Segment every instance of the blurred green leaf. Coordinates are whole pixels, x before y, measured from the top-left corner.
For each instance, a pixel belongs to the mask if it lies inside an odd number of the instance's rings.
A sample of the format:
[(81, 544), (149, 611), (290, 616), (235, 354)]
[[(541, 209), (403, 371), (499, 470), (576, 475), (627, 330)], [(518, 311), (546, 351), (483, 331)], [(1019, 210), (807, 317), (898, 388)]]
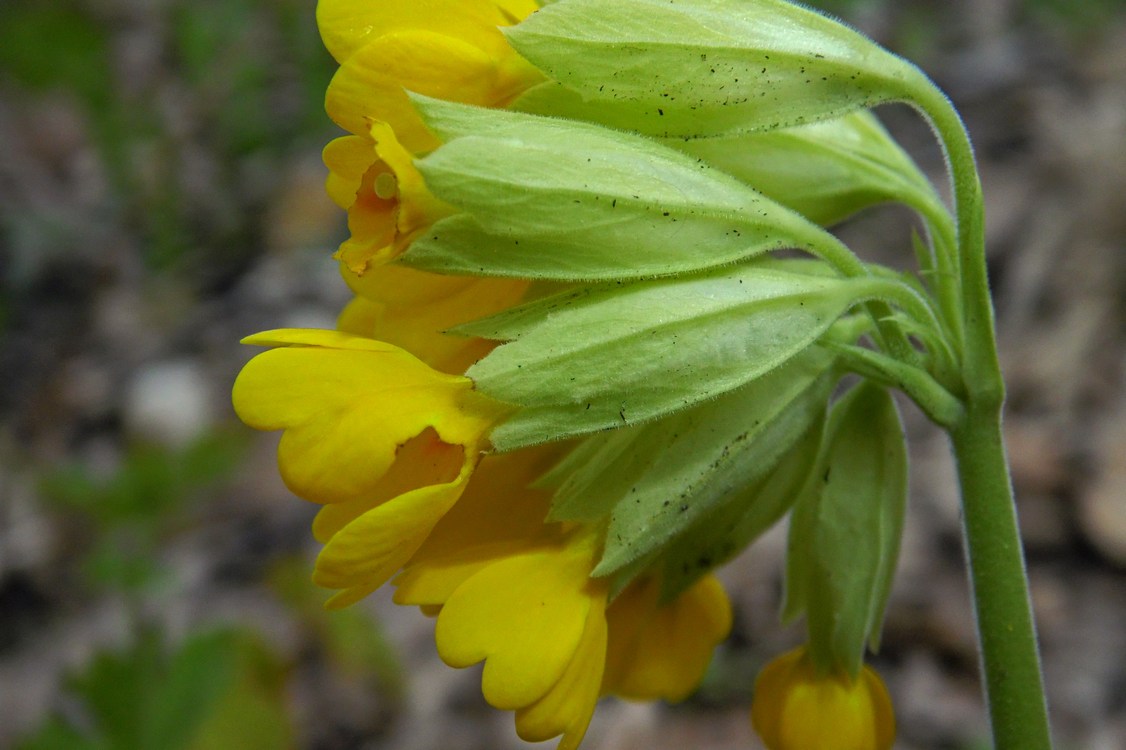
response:
[(1025, 0), (1024, 4), (1034, 17), (1038, 17), (1043, 21), (1053, 25), (1062, 25), (1071, 32), (1085, 32), (1103, 28), (1116, 14), (1120, 16), (1126, 11), (1126, 2), (1118, 0)]
[(181, 450), (148, 444), (136, 444), (127, 453), (120, 468), (109, 477), (99, 478), (81, 465), (66, 466), (46, 473), (40, 478), (39, 489), (44, 498), (65, 508), (81, 511), (100, 523), (109, 526), (130, 521), (154, 522), (189, 498), (193, 492), (212, 486), (230, 475), (237, 466), (247, 441), (246, 436), (238, 432), (219, 431), (203, 436)]
[(148, 746), (202, 750), (229, 748), (233, 750), (277, 750), (293, 746), (293, 731), (287, 716), (284, 691), (285, 667), (252, 633), (235, 630), (222, 630), (194, 636), (186, 642), (172, 660), (167, 677), (154, 703)]
[(93, 547), (82, 562), (83, 571), (94, 588), (129, 593), (136, 593), (152, 588), (154, 584), (164, 579), (164, 571), (155, 559), (155, 540), (148, 538), (137, 540), (134, 535), (123, 534), (116, 530), (97, 539)]
[(160, 679), (162, 645), (160, 636), (151, 630), (141, 636), (131, 649), (119, 652), (103, 652), (97, 655), (86, 671), (70, 680), (70, 691), (83, 700), (98, 734), (105, 743), (114, 748), (142, 748), (143, 733), (142, 718), (147, 712), (153, 689)]
[(24, 739), (16, 745), (16, 750), (113, 750), (104, 742), (87, 736), (79, 732), (58, 717), (51, 717), (43, 724), (35, 734)]
[(251, 632), (227, 629), (192, 634), (170, 655), (159, 631), (147, 630), (129, 650), (100, 653), (83, 673), (70, 680), (70, 691), (84, 704), (89, 727), (82, 733), (58, 717), (50, 717), (41, 729), (19, 746), (23, 750), (39, 750), (101, 748), (108, 750), (275, 750), (293, 746), (293, 734), (284, 704), (285, 668), (278, 658), (264, 647)]
[(0, 5), (0, 67), (24, 86), (38, 90), (64, 88), (77, 92), (89, 106), (107, 102), (112, 96), (107, 34), (101, 26), (67, 2), (45, 3), (9, 2)]
[(271, 587), (313, 633), (333, 668), (344, 674), (355, 676), (371, 675), (376, 678), (383, 692), (393, 698), (402, 698), (405, 694), (405, 676), (402, 664), (394, 645), (389, 641), (380, 621), (358, 607), (336, 610), (326, 610), (323, 604), (325, 596), (324, 590), (312, 584), (305, 560), (293, 559), (277, 565), (270, 577)]

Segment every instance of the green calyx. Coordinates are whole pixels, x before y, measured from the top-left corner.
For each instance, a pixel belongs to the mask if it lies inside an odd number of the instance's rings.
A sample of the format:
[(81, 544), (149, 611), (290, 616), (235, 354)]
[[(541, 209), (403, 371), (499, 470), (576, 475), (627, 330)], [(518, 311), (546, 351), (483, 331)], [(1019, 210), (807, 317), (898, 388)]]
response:
[(458, 329), (462, 333), (506, 342), (466, 371), (482, 393), (521, 407), (491, 433), (494, 447), (503, 450), (646, 422), (724, 394), (767, 374), (809, 348), (844, 312), (881, 291), (867, 278), (846, 278), (798, 272), (787, 262), (767, 261), (683, 277), (581, 287), (553, 295)]
[(864, 107), (901, 98), (902, 82), (912, 76), (913, 67), (844, 25), (814, 11), (779, 0), (731, 3), (720, 0), (615, 0), (569, 0), (541, 10), (505, 33), (516, 50), (555, 80), (529, 90), (514, 106), (528, 111), (580, 119), (666, 138), (697, 138), (784, 127), (835, 117)]
[(865, 645), (876, 648), (898, 554), (907, 497), (907, 460), (904, 436), (896, 407), (886, 389), (864, 382), (852, 389), (832, 409), (819, 457), (799, 497), (791, 519), (784, 614), (787, 619), (806, 614), (811, 658), (823, 672), (842, 671), (856, 678), (861, 666)]
[[(431, 128), (447, 142), (417, 164), (433, 194), (462, 211), (437, 223), (413, 242), (403, 261), (416, 267), (443, 273), (584, 281), (678, 275), (739, 262), (782, 248), (804, 249), (815, 254), (838, 251), (831, 237), (806, 218), (699, 156), (682, 153), (654, 140), (585, 123), (415, 99)], [(857, 179), (843, 178), (857, 193), (865, 191)]]

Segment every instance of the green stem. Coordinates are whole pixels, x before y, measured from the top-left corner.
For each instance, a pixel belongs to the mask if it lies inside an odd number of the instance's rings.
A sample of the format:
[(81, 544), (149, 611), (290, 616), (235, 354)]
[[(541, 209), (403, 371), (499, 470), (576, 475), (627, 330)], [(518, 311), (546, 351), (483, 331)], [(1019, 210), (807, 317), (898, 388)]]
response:
[(1035, 630), (1009, 472), (1001, 432), (1004, 386), (997, 353), (984, 247), (984, 225), (981, 187), (970, 141), (960, 117), (947, 98), (922, 73), (912, 86), (912, 100), (930, 120), (945, 148), (951, 172), (956, 214), (964, 341), (962, 371), (966, 411), (962, 420), (950, 429), (961, 486), (966, 544), (992, 729), (997, 750), (1050, 750), (1051, 742)]
[(962, 423), (951, 432), (963, 499), (963, 522), (992, 729), (996, 750), (1049, 750), (1051, 746), (1047, 712), (1023, 556), (1001, 430), (999, 408), (976, 408), (971, 404)]
[(925, 370), (911, 366), (874, 350), (848, 344), (842, 344), (826, 339), (823, 344), (837, 353), (847, 369), (886, 385), (897, 388), (909, 396), (933, 422), (944, 427), (949, 427), (960, 422), (964, 415), (964, 409), (961, 401), (951, 394)]
[[(992, 302), (989, 288), (984, 247), (984, 222), (982, 192), (971, 143), (960, 117), (947, 98), (920, 72), (920, 80), (912, 89), (914, 103), (919, 107), (935, 129), (945, 149), (951, 172), (957, 224), (957, 242), (961, 288), (964, 355), (963, 372), (968, 392), (987, 402), (1001, 403), (1005, 394), (996, 350)], [(939, 283), (956, 283), (955, 279), (942, 279)]]
[(943, 314), (944, 321), (956, 347), (961, 350), (964, 338), (962, 327), (960, 292), (958, 281), (960, 274), (958, 270), (957, 243), (953, 222), (946, 210), (935, 198), (928, 196), (916, 203), (915, 208), (928, 224), (936, 258), (934, 276), (927, 279), (936, 291)]
[[(807, 237), (801, 237), (804, 242), (803, 247), (822, 259), (847, 277), (859, 278), (872, 277), (870, 269), (842, 242), (832, 234), (810, 224), (812, 231), (807, 232)], [(880, 342), (894, 357), (912, 365), (916, 365), (920, 362), (918, 353), (911, 345), (907, 336), (898, 325), (891, 320), (891, 309), (883, 301), (873, 300), (866, 304), (867, 309), (876, 325), (877, 333)]]

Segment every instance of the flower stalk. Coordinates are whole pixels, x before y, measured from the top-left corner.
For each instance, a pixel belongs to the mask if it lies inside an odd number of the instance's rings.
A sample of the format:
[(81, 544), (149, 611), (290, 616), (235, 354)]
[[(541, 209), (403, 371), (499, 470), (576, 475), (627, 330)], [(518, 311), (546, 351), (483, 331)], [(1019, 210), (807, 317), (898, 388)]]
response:
[(921, 73), (922, 82), (914, 88), (915, 102), (937, 133), (946, 154), (951, 177), (957, 223), (957, 253), (964, 334), (962, 375), (965, 391), (965, 411), (960, 421), (948, 428), (956, 458), (962, 501), (966, 548), (991, 722), (996, 750), (1047, 750), (1051, 745), (1046, 702), (1024, 558), (1001, 424), (1005, 389), (997, 353), (993, 310), (985, 257), (983, 196), (972, 148), (965, 126), (948, 98)]
[(955, 453), (962, 496), (965, 538), (986, 690), (996, 750), (1048, 750), (1051, 744), (1043, 686), (1023, 556), (1001, 430), (1000, 409), (971, 402), (962, 421), (950, 433)]

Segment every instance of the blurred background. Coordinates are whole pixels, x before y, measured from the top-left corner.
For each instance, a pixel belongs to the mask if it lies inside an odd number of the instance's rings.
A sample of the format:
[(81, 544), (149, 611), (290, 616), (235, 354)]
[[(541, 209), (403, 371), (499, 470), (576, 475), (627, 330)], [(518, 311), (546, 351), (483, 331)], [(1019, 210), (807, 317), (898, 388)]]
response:
[[(253, 434), (234, 419), (228, 397), (231, 381), (253, 352), (237, 343), (244, 334), (282, 326), (330, 327), (348, 295), (328, 255), (344, 235), (344, 217), (324, 196), (320, 148), (337, 132), (322, 111), (323, 90), (335, 67), (317, 39), (313, 0), (0, 0), (0, 748), (188, 750), (519, 748), (509, 714), (489, 710), (478, 694), (478, 670), (450, 671), (434, 655), (431, 622), (380, 594), (344, 612), (327, 614), (308, 579), (316, 549), (307, 527), (315, 508), (289, 496), (276, 475), (274, 435)], [(962, 110), (977, 147), (987, 197), (988, 239), (1009, 397), (1007, 429), (1059, 749), (1126, 749), (1126, 11), (1123, 0), (834, 0), (820, 3), (928, 70)], [(901, 748), (968, 750), (988, 747), (961, 550), (956, 488), (944, 439), (908, 408), (914, 466), (907, 535), (878, 665), (897, 701)], [(735, 627), (696, 698), (674, 707), (603, 702), (584, 747), (590, 750), (757, 748), (745, 715), (760, 665), (801, 636), (776, 624), (784, 534), (774, 531), (724, 571), (737, 610)], [(906, 256), (910, 217), (898, 208), (879, 208), (840, 229), (862, 256), (889, 261)], [(942, 160), (927, 128), (904, 107), (883, 107), (879, 113), (930, 174), (942, 181)]]

